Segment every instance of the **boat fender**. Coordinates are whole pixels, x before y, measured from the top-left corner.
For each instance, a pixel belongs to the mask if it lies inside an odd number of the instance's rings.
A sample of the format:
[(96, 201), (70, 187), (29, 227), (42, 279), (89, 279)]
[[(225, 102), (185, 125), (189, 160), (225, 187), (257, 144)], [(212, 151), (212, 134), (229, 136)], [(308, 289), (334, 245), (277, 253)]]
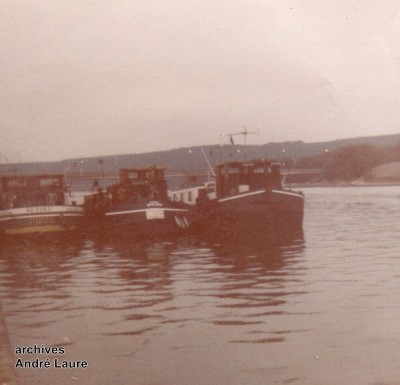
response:
[(117, 193), (119, 201), (121, 202), (125, 200), (125, 189), (123, 188), (119, 188), (121, 189), (118, 189)]
[(64, 227), (66, 227), (67, 223), (66, 219), (64, 215), (64, 214), (61, 213), (60, 216), (60, 224)]

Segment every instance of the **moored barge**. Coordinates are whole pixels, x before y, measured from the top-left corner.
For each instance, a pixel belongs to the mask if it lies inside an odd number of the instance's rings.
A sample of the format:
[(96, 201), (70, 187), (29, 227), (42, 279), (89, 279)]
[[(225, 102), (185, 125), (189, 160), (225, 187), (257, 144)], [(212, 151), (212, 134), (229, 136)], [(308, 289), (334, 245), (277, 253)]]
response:
[(274, 238), (297, 231), (301, 231), (303, 222), (304, 204), (304, 195), (300, 192), (283, 189), (280, 172), (280, 164), (267, 161), (263, 159), (251, 160), (253, 161), (235, 162), (229, 162), (217, 165), (215, 171), (214, 181), (208, 182), (204, 185), (172, 192), (171, 197), (176, 201), (180, 201), (191, 204), (195, 207), (198, 218), (198, 227), (212, 234), (225, 234), (238, 236), (259, 235)]
[(164, 175), (164, 168), (152, 166), (140, 168), (124, 168), (119, 170), (119, 182), (107, 187), (105, 192), (101, 190), (85, 198), (85, 212), (90, 228), (112, 234), (127, 234), (132, 237), (141, 236), (154, 236), (175, 233), (186, 232), (192, 227), (193, 217), (190, 206), (182, 202), (174, 202), (168, 199), (166, 181)]
[(65, 184), (63, 175), (57, 174), (45, 174), (41, 175), (22, 175), (0, 176), (0, 233), (4, 235), (35, 234), (58, 233), (64, 233), (78, 230), (83, 218), (83, 207), (77, 206), (71, 197)]

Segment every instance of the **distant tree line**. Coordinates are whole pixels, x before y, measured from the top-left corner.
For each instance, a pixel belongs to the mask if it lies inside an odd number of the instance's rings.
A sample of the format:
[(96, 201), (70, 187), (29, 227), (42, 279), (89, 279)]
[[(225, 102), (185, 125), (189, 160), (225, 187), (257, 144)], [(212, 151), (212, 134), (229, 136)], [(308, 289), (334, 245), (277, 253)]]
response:
[[(98, 174), (100, 178), (106, 174), (117, 173), (120, 168), (129, 167), (139, 167), (152, 165), (165, 166), (168, 173), (183, 172), (192, 173), (210, 171), (210, 167), (223, 162), (262, 158), (283, 163), (283, 167), (288, 169), (299, 168), (318, 169), (323, 170), (322, 176), (297, 174), (296, 178), (299, 182), (308, 179), (312, 182), (322, 180), (353, 180), (359, 177), (369, 178), (372, 168), (387, 162), (400, 161), (400, 144), (394, 145), (400, 141), (400, 134), (354, 138), (324, 142), (312, 143), (306, 143), (298, 141), (252, 145), (228, 144), (220, 146), (209, 145), (180, 148), (148, 153), (123, 154), (67, 159), (55, 162), (11, 163), (0, 163), (0, 175), (28, 174), (61, 173), (67, 177), (74, 174)], [(292, 180), (296, 174), (291, 175)]]

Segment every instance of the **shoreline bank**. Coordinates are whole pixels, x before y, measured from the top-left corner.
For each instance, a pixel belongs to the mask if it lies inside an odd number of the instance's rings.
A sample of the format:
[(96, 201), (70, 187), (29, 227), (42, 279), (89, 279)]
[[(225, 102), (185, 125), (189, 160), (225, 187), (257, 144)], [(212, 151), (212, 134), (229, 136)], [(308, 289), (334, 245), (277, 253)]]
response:
[(334, 182), (336, 183), (328, 182), (304, 183), (285, 183), (282, 187), (291, 189), (296, 188), (301, 188), (318, 187), (322, 188), (335, 187), (377, 187), (396, 186), (400, 186), (400, 182), (375, 182), (377, 183), (371, 182), (360, 182), (355, 181), (351, 182)]

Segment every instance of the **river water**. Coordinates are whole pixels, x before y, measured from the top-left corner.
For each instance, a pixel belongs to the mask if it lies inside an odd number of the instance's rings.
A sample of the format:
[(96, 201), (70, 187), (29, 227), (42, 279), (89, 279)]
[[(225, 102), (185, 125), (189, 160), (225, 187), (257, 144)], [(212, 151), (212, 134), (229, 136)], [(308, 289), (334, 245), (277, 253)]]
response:
[(253, 240), (246, 243), (209, 241), (204, 239), (186, 238), (145, 241), (109, 241), (84, 238), (77, 240), (56, 240), (49, 244), (3, 244), (0, 253), (0, 296), (13, 348), (37, 345), (65, 347), (64, 355), (39, 354), (15, 356), (24, 360), (45, 359), (64, 361), (88, 361), (88, 368), (17, 369), (22, 385), (86, 384), (181, 385), (185, 384), (256, 385), (260, 384), (331, 385), (347, 384), (392, 385), (400, 382), (400, 187), (358, 187), (354, 188), (307, 188), (303, 236), (277, 244)]

